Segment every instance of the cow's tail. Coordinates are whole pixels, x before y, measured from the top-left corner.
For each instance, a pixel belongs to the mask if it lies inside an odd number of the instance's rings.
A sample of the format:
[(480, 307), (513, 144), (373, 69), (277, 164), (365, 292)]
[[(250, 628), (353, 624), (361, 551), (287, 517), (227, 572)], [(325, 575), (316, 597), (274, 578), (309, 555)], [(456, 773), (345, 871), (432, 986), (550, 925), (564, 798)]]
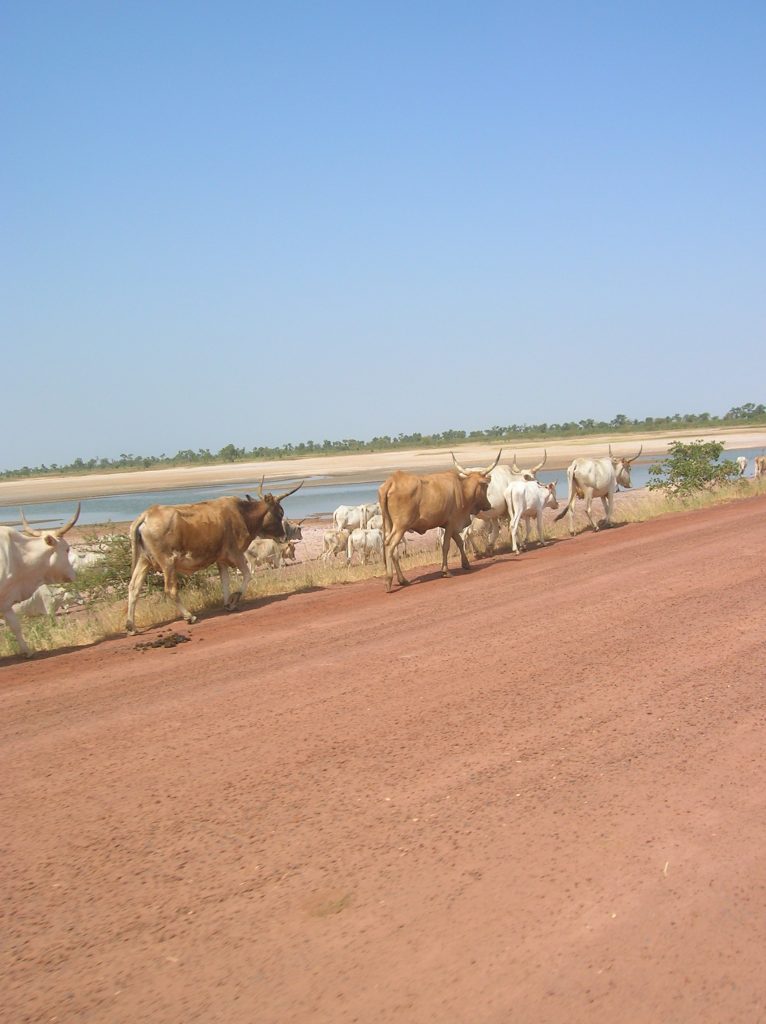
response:
[(576, 496), (576, 490), (574, 478), (574, 469), (573, 465), (570, 465), (567, 470), (568, 488), (568, 499), (567, 503), (564, 507), (554, 519), (555, 522), (560, 521), (565, 515), (574, 501)]
[(388, 480), (379, 489), (378, 494), (383, 522), (383, 558), (385, 571), (388, 572), (387, 549), (387, 542), (393, 531), (393, 525), (392, 520), (388, 506)]
[(131, 571), (132, 573), (135, 569), (139, 555), (139, 549), (143, 547), (142, 540), (139, 530), (146, 517), (145, 511), (135, 519), (131, 524), (129, 532), (131, 548)]

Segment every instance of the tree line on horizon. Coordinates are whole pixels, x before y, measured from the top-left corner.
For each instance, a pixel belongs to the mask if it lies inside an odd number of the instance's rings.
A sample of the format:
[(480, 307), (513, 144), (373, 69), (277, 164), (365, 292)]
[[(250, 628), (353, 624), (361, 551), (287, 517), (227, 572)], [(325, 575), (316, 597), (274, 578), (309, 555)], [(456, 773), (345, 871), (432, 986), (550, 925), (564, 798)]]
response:
[(379, 436), (367, 441), (354, 439), (309, 441), (273, 447), (268, 446), (238, 447), (231, 442), (215, 453), (208, 449), (180, 450), (174, 455), (145, 456), (124, 452), (117, 458), (94, 457), (87, 460), (79, 458), (66, 465), (56, 464), (0, 470), (0, 479), (12, 479), (50, 474), (71, 474), (227, 463), (268, 459), (286, 459), (303, 456), (360, 452), (372, 452), (417, 447), (444, 447), (469, 442), (506, 442), (566, 438), (607, 432), (662, 431), (674, 428), (710, 427), (766, 423), (766, 404), (748, 403), (732, 408), (721, 417), (706, 412), (634, 419), (618, 413), (610, 422), (586, 419), (561, 423), (514, 424), (470, 431), (452, 429), (433, 434), (417, 433)]

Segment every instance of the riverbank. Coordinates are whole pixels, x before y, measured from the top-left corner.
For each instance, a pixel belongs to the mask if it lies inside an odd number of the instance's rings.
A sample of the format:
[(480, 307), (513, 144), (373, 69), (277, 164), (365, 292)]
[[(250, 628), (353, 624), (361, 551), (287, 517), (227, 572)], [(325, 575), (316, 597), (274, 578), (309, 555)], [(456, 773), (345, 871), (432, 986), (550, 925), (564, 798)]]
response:
[[(451, 467), (450, 451), (442, 447), (295, 458), (290, 460), (268, 460), (216, 465), (165, 468), (140, 471), (72, 476), (47, 476), (0, 482), (0, 507), (26, 502), (39, 502), (113, 496), (138, 492), (249, 483), (264, 476), (270, 490), (283, 481), (304, 479), (306, 487), (379, 481), (398, 469), (420, 472), (432, 472)], [(612, 443), (615, 452), (633, 453), (643, 443), (642, 461), (664, 455), (670, 442), (680, 438), (724, 441), (726, 449), (766, 447), (766, 430), (762, 426), (750, 429), (739, 427), (706, 431), (684, 430), (661, 434), (597, 435), (581, 438), (554, 439), (548, 442), (514, 443), (503, 446), (503, 460), (510, 461), (515, 453), (523, 466), (540, 460), (547, 449), (546, 470), (563, 469), (576, 456), (597, 456), (605, 454), (608, 443)], [(482, 444), (465, 444), (454, 449), (456, 457), (466, 466), (486, 464), (494, 458), (498, 448)]]

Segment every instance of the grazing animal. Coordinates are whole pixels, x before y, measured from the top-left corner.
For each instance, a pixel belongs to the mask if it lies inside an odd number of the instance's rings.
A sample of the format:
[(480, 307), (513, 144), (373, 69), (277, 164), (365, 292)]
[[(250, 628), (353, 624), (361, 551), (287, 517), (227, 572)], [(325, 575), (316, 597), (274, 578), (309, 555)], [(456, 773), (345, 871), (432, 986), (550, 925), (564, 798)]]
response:
[(382, 531), (383, 527), (383, 517), (379, 514), (374, 514), (369, 520), (367, 524), (367, 529), (378, 529)]
[(246, 557), (252, 573), (256, 567), (263, 565), (276, 569), (283, 566), (288, 548), (294, 554), (293, 541), (278, 541), (271, 538), (256, 537), (247, 548)]
[(4, 526), (0, 526), (0, 614), (13, 633), (22, 654), (29, 657), (31, 652), (23, 637), (19, 620), (13, 606), (31, 597), (42, 584), (74, 582), (75, 572), (69, 557), (70, 547), (64, 536), (75, 524), (80, 514), (80, 503), (71, 519), (63, 526), (54, 530), (36, 530), (31, 527), (22, 513), (23, 532)]
[(556, 497), (556, 483), (545, 485), (534, 481), (518, 481), (511, 484), (506, 491), (507, 508), (511, 519), (511, 536), (513, 553), (518, 553), (517, 537), (520, 523), (523, 519), (526, 527), (525, 546), (529, 542), (531, 531), (531, 519), (536, 520), (538, 540), (541, 546), (545, 544), (543, 525), (543, 510), (546, 506), (555, 510), (559, 507)]
[(350, 531), (346, 530), (329, 530), (324, 532), (323, 537), (323, 549), (322, 553), (319, 557), (327, 563), (337, 555), (345, 552)]
[(302, 524), (305, 520), (303, 519), (294, 524), (286, 518), (284, 519), (285, 535), (288, 541), (297, 541), (303, 539), (302, 530)]
[(739, 456), (735, 460), (739, 468), (739, 475), (744, 477), (747, 467), (748, 459), (743, 456)]
[(375, 515), (380, 514), (380, 507), (378, 503), (369, 503), (356, 506), (340, 505), (333, 514), (333, 523), (336, 530), (346, 529), (350, 531), (358, 528), (365, 529), (369, 524), (369, 520)]
[(754, 459), (754, 478), (758, 478), (762, 476), (766, 476), (766, 456), (756, 456)]
[[(220, 574), (224, 605), (227, 610), (234, 610), (245, 592), (252, 576), (245, 553), (252, 541), (258, 536), (284, 540), (284, 513), (281, 502), (300, 488), (302, 483), (280, 495), (263, 494), (262, 480), (256, 500), (250, 498), (224, 497), (197, 503), (174, 506), (154, 505), (137, 517), (131, 525), (130, 530), (133, 569), (128, 590), (127, 632), (135, 634), (134, 613), (137, 599), (147, 574), (152, 569), (163, 572), (166, 593), (174, 600), (179, 614), (190, 624), (197, 618), (185, 608), (178, 595), (178, 574), (189, 574), (213, 564), (217, 565)], [(242, 589), (230, 594), (229, 567), (238, 569), (242, 576)]]
[(597, 459), (577, 458), (569, 466), (567, 472), (569, 490), (568, 503), (554, 519), (558, 522), (569, 511), (570, 534), (574, 535), (574, 503), (576, 497), (584, 498), (586, 515), (595, 532), (600, 528), (593, 520), (591, 513), (593, 497), (600, 497), (605, 511), (604, 526), (610, 527), (613, 510), (614, 496), (618, 484), (626, 488), (631, 488), (630, 472), (632, 463), (641, 455), (642, 445), (637, 454), (631, 457), (614, 457), (609, 444), (609, 456)]
[(362, 564), (366, 565), (369, 556), (374, 558), (378, 556), (383, 557), (383, 535), (380, 529), (355, 529), (349, 534), (347, 542), (347, 565), (350, 565), (354, 551), (360, 554)]
[(408, 529), (423, 535), (427, 530), (442, 526), (445, 531), (442, 547), (442, 575), (450, 575), (447, 563), (450, 541), (454, 539), (460, 553), (462, 569), (470, 569), (460, 532), (470, 522), (471, 516), (490, 508), (487, 493), (491, 472), (499, 461), (500, 451), (494, 462), (482, 470), (466, 470), (453, 458), (455, 469), (421, 476), (398, 470), (382, 484), (378, 492), (384, 523), (384, 556), (387, 592), (391, 592), (394, 570), (400, 585), (408, 584), (400, 567), (397, 546)]
[(43, 583), (30, 597), (13, 605), (13, 611), (18, 615), (24, 615), (28, 617), (40, 617), (54, 615), (57, 609), (61, 607), (66, 599), (66, 592), (62, 586), (51, 586)]

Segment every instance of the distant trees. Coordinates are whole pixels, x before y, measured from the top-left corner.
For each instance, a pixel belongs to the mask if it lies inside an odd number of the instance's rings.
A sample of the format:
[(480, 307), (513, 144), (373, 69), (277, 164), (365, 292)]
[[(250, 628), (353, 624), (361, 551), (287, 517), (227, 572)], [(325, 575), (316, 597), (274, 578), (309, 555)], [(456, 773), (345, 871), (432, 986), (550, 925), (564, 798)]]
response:
[(180, 450), (174, 455), (144, 456), (124, 451), (116, 460), (97, 456), (86, 461), (80, 456), (68, 465), (51, 464), (0, 471), (0, 479), (12, 479), (50, 474), (142, 469), (155, 467), (216, 464), (251, 460), (280, 459), (298, 456), (363, 451), (379, 451), (418, 447), (449, 447), (469, 441), (479, 442), (508, 443), (516, 440), (545, 439), (631, 431), (664, 431), (676, 428), (703, 427), (766, 423), (766, 405), (749, 402), (731, 409), (721, 417), (706, 412), (681, 414), (677, 412), (670, 416), (632, 419), (620, 412), (609, 421), (600, 421), (590, 418), (560, 423), (512, 424), (468, 431), (454, 428), (435, 434), (401, 433), (395, 436), (379, 435), (366, 442), (351, 437), (335, 441), (328, 439), (318, 442), (311, 440), (277, 446), (254, 446), (250, 449), (229, 443), (214, 453), (205, 448)]

